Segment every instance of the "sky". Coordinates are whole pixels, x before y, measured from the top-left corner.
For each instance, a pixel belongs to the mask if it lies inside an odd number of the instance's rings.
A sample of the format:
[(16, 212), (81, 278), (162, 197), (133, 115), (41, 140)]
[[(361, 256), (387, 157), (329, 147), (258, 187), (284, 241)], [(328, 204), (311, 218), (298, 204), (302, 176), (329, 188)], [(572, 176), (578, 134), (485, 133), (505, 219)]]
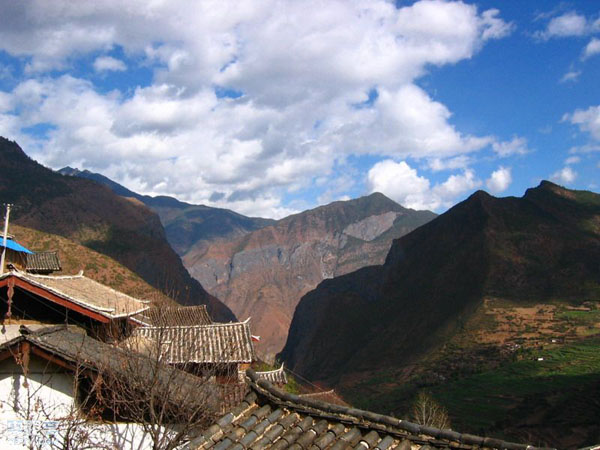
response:
[(0, 135), (18, 142), (28, 155), (54, 170), (67, 166), (99, 172), (137, 192), (152, 195), (170, 195), (187, 202), (231, 209), (246, 215), (278, 218), (331, 201), (353, 198), (379, 191), (407, 207), (442, 212), (481, 188), (497, 196), (519, 196), (545, 178), (570, 188), (600, 191), (600, 2), (584, 0), (569, 2), (506, 0), (465, 1), (301, 0), (132, 0), (124, 1), (0, 0)]

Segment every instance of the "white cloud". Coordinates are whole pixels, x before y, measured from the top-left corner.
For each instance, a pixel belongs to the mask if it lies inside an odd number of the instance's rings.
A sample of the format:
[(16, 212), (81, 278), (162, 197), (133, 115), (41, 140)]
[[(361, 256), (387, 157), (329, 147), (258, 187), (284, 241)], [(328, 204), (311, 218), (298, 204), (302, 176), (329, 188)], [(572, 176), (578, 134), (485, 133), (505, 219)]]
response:
[(565, 114), (562, 119), (563, 121), (567, 121), (579, 127), (581, 131), (587, 132), (596, 140), (600, 140), (600, 106), (592, 106), (585, 110), (578, 109), (572, 113)]
[(553, 18), (549, 21), (545, 30), (536, 33), (536, 37), (543, 39), (549, 39), (553, 37), (559, 37), (580, 36), (588, 33), (590, 26), (586, 17), (573, 11), (571, 11)]
[(431, 198), (427, 199), (430, 189), (430, 183), (428, 179), (418, 175), (416, 169), (412, 168), (404, 161), (397, 163), (392, 160), (385, 160), (375, 164), (369, 171), (368, 176), (368, 181), (371, 192), (380, 192), (395, 200), (404, 206), (409, 208), (420, 209), (434, 208), (438, 206), (436, 202)]
[[(470, 154), (494, 143), (493, 137), (467, 135), (451, 124), (451, 111), (415, 84), (417, 79), (433, 66), (451, 65), (474, 56), (488, 40), (501, 38), (511, 32), (513, 26), (501, 20), (497, 10), (478, 11), (475, 6), (459, 2), (424, 0), (398, 8), (388, 1), (376, 0), (367, 3), (332, 0), (324, 3), (317, 0), (241, 2), (230, 0), (209, 3), (184, 0), (165, 2), (67, 1), (26, 0), (4, 4), (0, 16), (0, 49), (28, 61), (29, 80), (24, 80), (0, 102), (7, 105), (18, 105), (19, 117), (0, 111), (0, 133), (18, 140), (51, 168), (69, 164), (99, 171), (144, 193), (172, 195), (192, 202), (239, 208), (240, 212), (282, 214), (280, 202), (285, 192), (306, 188), (318, 177), (330, 177), (334, 166), (350, 155), (368, 154), (399, 159), (410, 157), (451, 169), (467, 166)], [(152, 84), (126, 93), (100, 93), (90, 81), (67, 75), (51, 79), (45, 71), (58, 68), (65, 70), (81, 55), (105, 54), (116, 46), (123, 48), (123, 61), (102, 55), (93, 62), (94, 70), (126, 70), (139, 63), (153, 70)], [(24, 135), (20, 128), (46, 122), (54, 126), (45, 141)], [(238, 99), (216, 97), (214, 86), (243, 93)], [(366, 107), (357, 108), (375, 88), (378, 98)], [(469, 183), (468, 169), (460, 178)], [(345, 194), (338, 190), (329, 194), (335, 197)]]
[(498, 156), (502, 157), (506, 157), (514, 155), (523, 155), (530, 152), (527, 146), (527, 139), (521, 137), (515, 136), (509, 141), (499, 141), (493, 142), (492, 147), (494, 151)]
[(12, 109), (12, 97), (8, 94), (4, 92), (0, 91), (0, 114), (5, 113)]
[(580, 71), (573, 70), (566, 73), (563, 76), (560, 81), (563, 82), (574, 82), (578, 79), (582, 72)]
[(448, 207), (454, 203), (462, 195), (480, 186), (481, 182), (475, 176), (474, 172), (468, 168), (458, 175), (452, 175), (445, 181), (432, 187), (428, 179), (418, 175), (416, 169), (410, 167), (405, 161), (397, 162), (390, 160), (385, 160), (375, 164), (368, 172), (368, 185), (371, 192), (381, 192), (408, 208), (437, 210)]
[(97, 57), (93, 64), (94, 69), (96, 72), (109, 71), (126, 71), (127, 67), (125, 63), (118, 59), (108, 56)]
[(512, 181), (511, 169), (504, 167), (499, 167), (496, 171), (492, 172), (491, 176), (486, 180), (486, 185), (490, 192), (495, 194), (500, 193), (506, 190), (510, 185)]
[(592, 38), (588, 44), (586, 46), (583, 52), (582, 59), (587, 59), (590, 57), (600, 53), (600, 39), (596, 38)]
[(565, 162), (566, 165), (579, 164), (577, 163), (581, 162), (581, 158), (577, 156), (571, 156), (566, 159)]
[(473, 158), (468, 155), (461, 155), (445, 159), (437, 158), (428, 159), (427, 164), (429, 169), (435, 172), (445, 170), (458, 169), (462, 169), (466, 168), (473, 163)]
[(556, 172), (551, 175), (552, 180), (566, 185), (571, 184), (575, 180), (577, 176), (577, 172), (572, 169), (572, 168), (567, 166)]

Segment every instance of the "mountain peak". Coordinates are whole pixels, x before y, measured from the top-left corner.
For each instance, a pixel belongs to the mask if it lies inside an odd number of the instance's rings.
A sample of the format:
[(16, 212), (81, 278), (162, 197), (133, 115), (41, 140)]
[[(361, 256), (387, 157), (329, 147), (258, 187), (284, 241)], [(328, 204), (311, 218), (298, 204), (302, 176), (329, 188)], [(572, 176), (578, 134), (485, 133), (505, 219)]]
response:
[(83, 172), (79, 169), (68, 166), (58, 170), (57, 172), (63, 175), (68, 176), (77, 176), (81, 174)]
[(16, 162), (20, 160), (31, 160), (16, 142), (0, 136), (0, 161), (2, 161), (4, 165), (11, 162)]

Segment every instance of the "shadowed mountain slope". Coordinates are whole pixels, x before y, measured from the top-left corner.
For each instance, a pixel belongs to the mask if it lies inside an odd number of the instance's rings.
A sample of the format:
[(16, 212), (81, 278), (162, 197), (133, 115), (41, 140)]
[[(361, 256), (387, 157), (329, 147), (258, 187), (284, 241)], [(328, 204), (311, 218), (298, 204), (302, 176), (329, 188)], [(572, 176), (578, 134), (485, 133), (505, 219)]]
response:
[(127, 199), (117, 195), (107, 188), (89, 180), (64, 176), (42, 166), (26, 156), (17, 144), (0, 137), (0, 201), (17, 205), (11, 218), (14, 223), (45, 232), (61, 235), (114, 259), (136, 273), (151, 285), (168, 294), (183, 304), (207, 304), (211, 313), (216, 320), (233, 320), (234, 316), (228, 308), (204, 290), (201, 285), (188, 274), (177, 255), (170, 247), (165, 237), (165, 233), (158, 216), (136, 199)]
[(45, 233), (11, 223), (9, 233), (14, 235), (16, 240), (27, 248), (35, 252), (57, 251), (59, 256), (62, 270), (54, 273), (54, 275), (71, 275), (83, 270), (85, 276), (126, 294), (142, 300), (147, 300), (162, 304), (173, 305), (174, 301), (147, 283), (139, 276), (113, 259), (109, 257), (61, 236)]
[[(295, 312), (287, 342), (280, 356), (287, 366), (304, 377), (335, 386), (361, 406), (375, 407), (404, 414), (411, 395), (422, 386), (434, 386), (439, 399), (447, 399), (451, 396), (444, 390), (449, 381), (487, 370), (497, 374), (497, 368), (522, 358), (534, 358), (538, 349), (550, 346), (560, 350), (562, 343), (576, 344), (600, 333), (600, 250), (600, 195), (585, 191), (569, 190), (548, 182), (542, 182), (538, 187), (528, 190), (522, 198), (495, 198), (480, 190), (439, 217), (394, 242), (383, 266), (366, 268), (324, 282), (303, 297)], [(528, 431), (542, 440), (547, 424), (530, 425), (544, 408), (535, 399), (556, 397), (556, 385), (585, 403), (590, 401), (580, 394), (600, 383), (600, 372), (593, 362), (585, 374), (586, 388), (579, 382), (571, 386), (563, 372), (543, 372), (530, 370), (529, 384), (520, 391), (507, 378), (490, 388), (493, 375), (472, 380), (480, 386), (488, 386), (485, 410), (464, 384), (454, 390), (450, 411), (456, 420), (469, 408), (481, 419), (481, 427), (470, 432), (520, 430), (527, 425)], [(565, 419), (560, 425), (583, 433), (576, 442), (583, 443), (589, 426), (589, 437), (600, 431), (582, 415)], [(530, 416), (523, 414), (530, 404)]]
[(480, 190), (441, 216), (394, 242), (383, 266), (366, 268), (322, 283), (302, 299), (295, 313), (287, 343), (281, 355), (284, 361), (301, 374), (314, 379), (338, 379), (342, 374), (363, 369), (375, 364), (397, 365), (406, 363), (436, 343), (437, 334), (455, 326), (456, 318), (472, 309), (487, 295), (516, 300), (566, 300), (574, 302), (600, 298), (600, 195), (582, 191), (571, 191), (543, 181), (538, 188), (531, 189), (521, 198), (495, 198)]
[(150, 196), (138, 194), (100, 174), (91, 172), (87, 170), (80, 170), (66, 167), (58, 171), (62, 174), (89, 179), (108, 187), (120, 196), (134, 198), (142, 202), (158, 214), (165, 229), (167, 239), (173, 248), (180, 256), (184, 256), (192, 247), (202, 241), (209, 241), (218, 238), (234, 238), (276, 222), (270, 219), (247, 217), (230, 210), (186, 203), (169, 196)]

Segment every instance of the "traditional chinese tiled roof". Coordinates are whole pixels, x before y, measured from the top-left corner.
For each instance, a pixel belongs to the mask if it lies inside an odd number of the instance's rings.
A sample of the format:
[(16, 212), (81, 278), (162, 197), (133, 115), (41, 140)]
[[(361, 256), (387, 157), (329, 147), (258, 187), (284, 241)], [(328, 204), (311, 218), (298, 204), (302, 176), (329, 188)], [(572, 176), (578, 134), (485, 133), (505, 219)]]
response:
[(90, 310), (110, 319), (126, 317), (136, 314), (148, 309), (148, 302), (134, 298), (95, 281), (80, 274), (69, 276), (36, 275), (14, 270), (0, 276), (0, 283), (7, 278), (14, 277), (24, 282), (16, 285), (26, 290), (28, 285), (41, 289), (82, 307)]
[(187, 450), (208, 449), (222, 450), (263, 449), (281, 450), (285, 449), (338, 450), (344, 449), (413, 450), (447, 449), (451, 448), (472, 449), (535, 450), (532, 446), (424, 426), (395, 418), (344, 406), (329, 404), (283, 392), (264, 379), (260, 379), (255, 372), (247, 371), (251, 389), (244, 401), (221, 418), (188, 444)]
[(256, 374), (260, 379), (266, 380), (273, 384), (278, 385), (283, 385), (287, 384), (287, 378), (286, 374), (284, 370), (284, 365), (282, 364), (280, 368), (274, 370), (268, 371), (257, 371)]
[(140, 327), (134, 330), (134, 335), (143, 336), (159, 343), (169, 363), (177, 364), (188, 363), (251, 363), (256, 359), (249, 326), (249, 321), (224, 324), (216, 324), (195, 326), (167, 327)]
[(154, 306), (141, 313), (136, 315), (133, 319), (144, 325), (149, 326), (183, 326), (208, 325), (213, 323), (205, 305), (198, 305), (196, 306)]
[(26, 256), (26, 270), (31, 273), (47, 273), (61, 270), (60, 262), (57, 251), (51, 251), (45, 252), (28, 253)]
[[(87, 335), (83, 329), (73, 325), (36, 326), (32, 327), (21, 325), (6, 325), (6, 329), (11, 328), (10, 338), (0, 343), (0, 351), (11, 348), (22, 341), (26, 341), (50, 355), (71, 364), (76, 370), (89, 369), (107, 376), (118, 377), (137, 385), (153, 385), (155, 392), (167, 397), (173, 404), (192, 409), (201, 405), (194, 402), (207, 402), (204, 406), (209, 407), (205, 394), (209, 388), (214, 396), (212, 406), (216, 407), (218, 400), (218, 392), (214, 386), (208, 384), (204, 379), (164, 364), (159, 364), (152, 358), (99, 341)], [(18, 326), (18, 331), (13, 329)]]

